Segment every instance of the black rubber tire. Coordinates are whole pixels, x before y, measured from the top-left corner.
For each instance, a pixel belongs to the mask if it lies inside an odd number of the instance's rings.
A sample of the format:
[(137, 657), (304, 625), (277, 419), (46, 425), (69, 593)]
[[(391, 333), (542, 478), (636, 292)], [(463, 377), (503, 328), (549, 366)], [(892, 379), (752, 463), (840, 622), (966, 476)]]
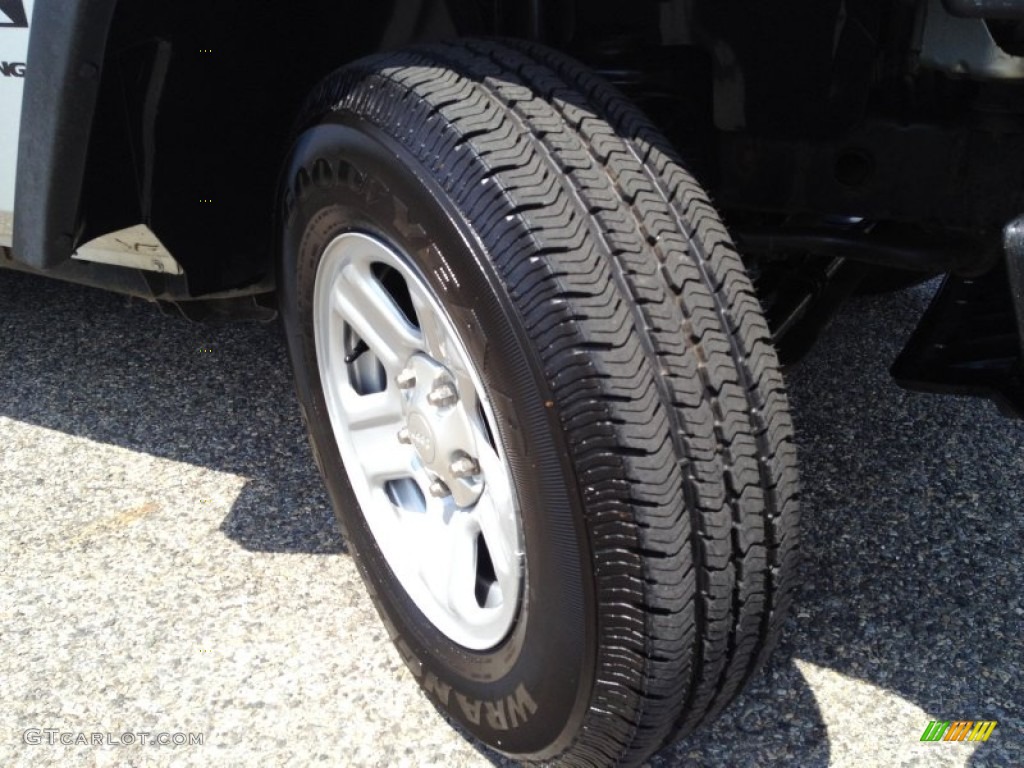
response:
[[(706, 196), (659, 135), (631, 104), (580, 65), (546, 48), (519, 42), (464, 41), (375, 56), (351, 64), (325, 81), (311, 97), (283, 180), (279, 292), (301, 410), (345, 537), (385, 622), (414, 675), (439, 709), (488, 745), (521, 760), (592, 766), (638, 764), (672, 738), (715, 716), (755, 673), (778, 637), (794, 588), (798, 520), (795, 451), (783, 382), (761, 310), (737, 253)], [(411, 604), (387, 568), (356, 506), (329, 425), (315, 357), (311, 304), (316, 266), (329, 239), (346, 230), (372, 231), (412, 257), (459, 327), (495, 408), (521, 508), (526, 554), (525, 598), (510, 636), (489, 652), (469, 652), (440, 635)]]

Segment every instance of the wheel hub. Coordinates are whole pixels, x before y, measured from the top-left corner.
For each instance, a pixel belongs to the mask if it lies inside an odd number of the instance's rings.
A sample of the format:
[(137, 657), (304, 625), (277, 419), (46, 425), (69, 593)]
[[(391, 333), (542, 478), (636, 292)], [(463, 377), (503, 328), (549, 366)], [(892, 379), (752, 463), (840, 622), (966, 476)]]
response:
[[(411, 444), (424, 468), (428, 471), (433, 481), (443, 483), (458, 507), (472, 506), (484, 491), (484, 476), (472, 454), (475, 442), (471, 418), (459, 396), (455, 377), (444, 365), (425, 354), (416, 354), (411, 357), (396, 380), (402, 392), (402, 406), (404, 425), (397, 434), (398, 442)], [(446, 495), (440, 486), (431, 486), (431, 492), (438, 496)]]
[(427, 419), (417, 411), (407, 413), (407, 427), (405, 428), (411, 442), (424, 464), (429, 467), (433, 465), (436, 452), (435, 440), (432, 429)]

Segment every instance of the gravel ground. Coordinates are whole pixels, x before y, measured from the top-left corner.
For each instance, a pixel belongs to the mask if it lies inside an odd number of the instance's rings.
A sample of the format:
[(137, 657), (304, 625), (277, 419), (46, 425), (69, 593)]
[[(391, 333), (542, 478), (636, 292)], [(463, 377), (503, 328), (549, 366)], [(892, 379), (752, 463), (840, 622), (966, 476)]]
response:
[[(143, 302), (18, 274), (0, 273), (0, 617), (0, 766), (230, 765), (479, 766), (504, 763), (451, 730), (420, 695), (380, 626), (335, 528), (298, 419), (283, 345), (276, 325), (199, 326), (162, 315)], [(915, 395), (896, 389), (885, 371), (930, 296), (927, 287), (887, 297), (857, 300), (842, 313), (815, 352), (789, 375), (804, 467), (804, 591), (779, 651), (746, 692), (714, 725), (655, 757), (651, 766), (1024, 766), (1022, 723), (1024, 428), (983, 401)], [(202, 746), (70, 746), (23, 743), (28, 727), (75, 733), (204, 733)], [(930, 719), (996, 719), (1000, 723), (985, 744), (921, 744), (918, 739)]]

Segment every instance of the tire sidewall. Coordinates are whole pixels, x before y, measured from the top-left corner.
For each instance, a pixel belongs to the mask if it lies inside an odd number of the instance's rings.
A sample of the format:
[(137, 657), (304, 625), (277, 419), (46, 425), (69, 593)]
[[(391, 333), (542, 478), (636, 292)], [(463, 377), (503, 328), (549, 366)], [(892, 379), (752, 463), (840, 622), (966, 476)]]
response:
[[(297, 139), (282, 179), (279, 296), (301, 409), (316, 458), (350, 550), (401, 655), (436, 706), (479, 738), (508, 752), (540, 759), (557, 755), (569, 745), (585, 716), (593, 682), (596, 651), (596, 605), (582, 509), (566, 444), (538, 361), (509, 297), (472, 228), (440, 188), (405, 150), (375, 126), (351, 117), (337, 116), (307, 129)], [(458, 646), (434, 628), (399, 585), (369, 531), (347, 477), (330, 423), (315, 354), (312, 297), (317, 267), (327, 245), (340, 233), (356, 231), (374, 235), (408, 256), (448, 312), (487, 390), (519, 502), (526, 555), (524, 586), (517, 620), (505, 640), (489, 652), (475, 652)]]

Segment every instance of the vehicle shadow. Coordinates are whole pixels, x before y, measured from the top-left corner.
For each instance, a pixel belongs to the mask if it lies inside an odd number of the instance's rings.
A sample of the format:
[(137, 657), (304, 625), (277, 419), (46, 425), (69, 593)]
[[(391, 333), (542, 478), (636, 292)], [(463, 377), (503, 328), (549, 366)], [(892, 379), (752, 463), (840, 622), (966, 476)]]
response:
[(980, 399), (910, 393), (896, 388), (887, 370), (928, 302), (936, 283), (893, 295), (859, 299), (848, 306), (813, 353), (788, 378), (801, 449), (804, 495), (804, 586), (800, 600), (805, 619), (796, 619), (793, 637), (799, 658), (892, 692), (940, 720), (998, 720), (1000, 737), (978, 748), (968, 762), (973, 765), (1021, 765), (1024, 743), (1020, 710), (1022, 661), (1024, 657), (1024, 503), (1024, 430), (1020, 422), (1002, 417), (991, 402)]
[(0, 416), (111, 445), (248, 478), (220, 529), (245, 549), (264, 552), (334, 554), (346, 551), (309, 450), (292, 389), (290, 368), (278, 324), (248, 323), (208, 327), (160, 315), (154, 305), (97, 290), (7, 271), (0, 276)]
[[(1024, 496), (1024, 457), (1021, 424), (1005, 420), (985, 401), (915, 395), (896, 389), (886, 370), (928, 300), (928, 288), (856, 301), (845, 310), (810, 357), (788, 374), (803, 467), (803, 590), (777, 653), (736, 702), (710, 727), (663, 750), (650, 764), (656, 768), (682, 764), (698, 766), (828, 765), (840, 732), (825, 725), (845, 705), (839, 692), (819, 700), (797, 665), (807, 662), (870, 684), (942, 719), (998, 719), (999, 745), (986, 744), (974, 754), (972, 765), (1009, 765), (1008, 755), (1024, 752), (1019, 706), (1021, 662), (1024, 658), (1021, 501)], [(298, 418), (283, 341), (276, 325), (201, 326), (161, 316), (147, 303), (21, 274), (3, 273), (0, 282), (0, 416), (73, 435), (248, 478), (220, 529), (241, 547), (259, 552), (335, 554), (345, 552)], [(480, 756), (499, 766), (510, 764), (480, 746)]]

